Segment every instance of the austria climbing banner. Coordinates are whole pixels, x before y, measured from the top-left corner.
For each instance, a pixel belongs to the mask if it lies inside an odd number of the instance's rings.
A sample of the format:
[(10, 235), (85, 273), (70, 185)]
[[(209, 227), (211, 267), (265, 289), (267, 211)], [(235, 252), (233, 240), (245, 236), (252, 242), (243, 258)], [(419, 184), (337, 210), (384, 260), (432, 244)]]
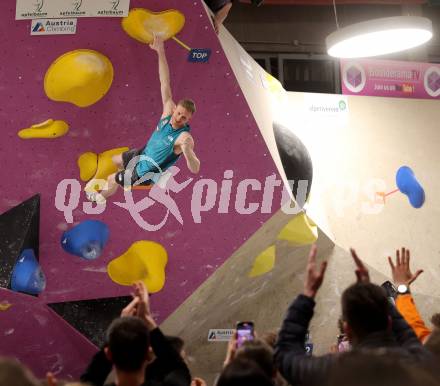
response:
[(365, 59), (359, 60), (341, 60), (341, 75), (342, 93), (346, 95), (359, 95), (410, 98), (429, 99), (440, 99), (440, 64), (411, 62)]
[(33, 19), (69, 17), (124, 17), (128, 15), (130, 0), (17, 0), (16, 7), (16, 20)]

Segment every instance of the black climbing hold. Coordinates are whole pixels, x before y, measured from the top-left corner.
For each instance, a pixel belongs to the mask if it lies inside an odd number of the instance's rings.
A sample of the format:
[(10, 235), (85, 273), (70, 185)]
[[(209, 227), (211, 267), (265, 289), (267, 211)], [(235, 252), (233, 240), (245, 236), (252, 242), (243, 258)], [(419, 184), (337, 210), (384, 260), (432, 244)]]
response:
[(32, 249), (37, 260), (39, 257), (39, 231), (40, 209), (40, 195), (38, 194), (25, 201), (0, 215), (0, 286), (4, 288), (10, 288), (10, 282), (13, 268), (17, 260), (24, 249)]
[(289, 129), (275, 122), (273, 126), (274, 133), (277, 146), (281, 160), (287, 179), (293, 182), (292, 194), (297, 197), (298, 181), (303, 180), (308, 181), (306, 197), (306, 200), (311, 190), (313, 175), (313, 167), (310, 155), (307, 149), (300, 139)]

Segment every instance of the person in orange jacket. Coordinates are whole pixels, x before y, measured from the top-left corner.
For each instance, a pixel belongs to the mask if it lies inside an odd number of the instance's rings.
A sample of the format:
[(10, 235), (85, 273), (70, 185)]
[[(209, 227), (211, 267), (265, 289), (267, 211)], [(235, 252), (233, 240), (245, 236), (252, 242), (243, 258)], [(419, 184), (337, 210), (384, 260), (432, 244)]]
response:
[(397, 295), (395, 301), (397, 309), (412, 328), (421, 342), (425, 343), (432, 331), (426, 325), (418, 311), (410, 291), (410, 286), (424, 270), (418, 270), (413, 274), (410, 268), (410, 251), (402, 246), (401, 251), (397, 250), (395, 264), (389, 255), (388, 259), (391, 269), (393, 283), (397, 290)]

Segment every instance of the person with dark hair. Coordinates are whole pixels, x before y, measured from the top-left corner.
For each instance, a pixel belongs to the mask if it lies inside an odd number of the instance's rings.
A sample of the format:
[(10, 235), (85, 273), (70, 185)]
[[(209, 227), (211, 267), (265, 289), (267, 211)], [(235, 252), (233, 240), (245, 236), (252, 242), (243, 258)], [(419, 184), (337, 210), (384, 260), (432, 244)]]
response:
[(184, 358), (185, 356), (184, 347), (184, 343), (185, 343), (183, 339), (177, 336), (173, 336), (167, 335), (165, 337), (167, 341), (173, 348), (176, 352), (180, 353), (181, 357)]
[(148, 357), (148, 352), (150, 341), (149, 332), (146, 323), (138, 317), (122, 317), (113, 321), (107, 331), (106, 337), (107, 345), (104, 350), (107, 357), (115, 367), (117, 375), (130, 373), (130, 378), (143, 378), (145, 367)]
[[(174, 336), (165, 336), (165, 339), (170, 349), (172, 349), (174, 353), (179, 355), (180, 359), (173, 366), (173, 362), (170, 363), (166, 356), (161, 356), (160, 354), (161, 348), (152, 345), (153, 347), (153, 355), (152, 360), (148, 365), (145, 372), (145, 377), (147, 381), (145, 384), (150, 386), (157, 385), (176, 385), (183, 386), (191, 384), (191, 376), (189, 371), (185, 362), (184, 342), (181, 338)], [(159, 356), (155, 355), (158, 351)]]
[(437, 362), (440, 358), (440, 329), (435, 328), (433, 331), (426, 341), (425, 346), (426, 348), (436, 356), (437, 360)]
[(237, 336), (235, 332), (229, 342), (226, 357), (223, 366), (224, 368), (234, 361), (243, 359), (246, 360), (254, 361), (275, 386), (284, 386), (287, 384), (279, 372), (274, 363), (273, 354), (273, 348), (264, 339), (268, 340), (275, 345), (276, 333), (270, 332), (272, 333), (264, 333), (261, 338), (257, 338), (253, 340), (245, 341), (241, 347), (237, 348)]
[[(148, 292), (142, 282), (134, 284), (134, 300), (122, 310), (121, 317), (112, 323), (107, 333), (107, 342), (104, 348), (95, 355), (85, 372), (81, 377), (81, 381), (96, 386), (103, 386), (114, 365), (116, 373), (116, 380), (113, 386), (154, 386), (158, 385), (167, 386), (189, 386), (191, 382), (191, 375), (188, 368), (181, 355), (184, 341), (176, 337), (165, 337), (153, 319), (150, 309)], [(152, 352), (148, 349), (151, 343)]]
[[(353, 348), (351, 352), (374, 352), (378, 350), (396, 354), (410, 362), (428, 361), (430, 354), (422, 345), (408, 324), (388, 301), (385, 292), (380, 287), (370, 283), (369, 274), (367, 269), (354, 250), (350, 250), (356, 266), (357, 283), (347, 288), (342, 295), (343, 327)], [(318, 270), (316, 261), (317, 249), (314, 245), (310, 252), (307, 267), (303, 293), (298, 296), (289, 308), (281, 328), (275, 352), (275, 359), (281, 373), (290, 384), (311, 385), (318, 385), (325, 381), (341, 355), (350, 355), (350, 353), (340, 354), (329, 354), (319, 357), (307, 356), (304, 345), (305, 338), (313, 312), (315, 304), (314, 300), (323, 281), (327, 264), (323, 261)]]
[(391, 322), (390, 317), (388, 300), (385, 295), (382, 288), (370, 283), (356, 283), (347, 288), (343, 293), (341, 301), (342, 307), (343, 329), (352, 345), (362, 341), (369, 335), (375, 333), (386, 333)]
[(431, 321), (434, 327), (430, 335), (426, 339), (424, 343), (425, 347), (433, 354), (433, 358), (430, 365), (436, 372), (439, 380), (440, 378), (440, 369), (438, 365), (440, 358), (440, 313), (432, 314)]
[(235, 359), (225, 367), (218, 380), (217, 386), (274, 386), (271, 380), (257, 364), (252, 360), (242, 358), (240, 359)]
[(259, 339), (244, 342), (242, 346), (237, 349), (234, 360), (245, 359), (254, 361), (260, 368), (264, 372), (267, 377), (271, 379), (275, 376), (276, 370), (273, 359), (273, 352), (272, 348), (265, 343)]
[(434, 327), (434, 330), (440, 330), (440, 313), (434, 313), (431, 318), (431, 322)]
[(261, 334), (259, 334), (259, 338), (273, 349), (275, 348), (275, 345), (278, 338), (278, 331), (276, 330), (272, 330), (274, 331), (268, 331), (264, 332)]

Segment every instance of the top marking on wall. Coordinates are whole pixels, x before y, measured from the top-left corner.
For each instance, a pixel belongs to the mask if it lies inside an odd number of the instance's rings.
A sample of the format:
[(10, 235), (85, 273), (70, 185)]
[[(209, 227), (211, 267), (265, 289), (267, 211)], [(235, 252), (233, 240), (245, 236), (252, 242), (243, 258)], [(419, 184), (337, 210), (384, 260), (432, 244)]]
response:
[(192, 49), (189, 53), (188, 57), (188, 61), (191, 62), (207, 63), (209, 60), (211, 54), (211, 50), (209, 49)]
[(202, 63), (206, 63), (208, 62), (211, 55), (211, 49), (203, 49), (199, 48), (195, 49), (192, 49), (187, 45), (177, 38), (178, 37), (173, 36), (172, 39), (184, 48), (189, 51), (188, 60), (189, 62), (198, 63), (196, 62)]

